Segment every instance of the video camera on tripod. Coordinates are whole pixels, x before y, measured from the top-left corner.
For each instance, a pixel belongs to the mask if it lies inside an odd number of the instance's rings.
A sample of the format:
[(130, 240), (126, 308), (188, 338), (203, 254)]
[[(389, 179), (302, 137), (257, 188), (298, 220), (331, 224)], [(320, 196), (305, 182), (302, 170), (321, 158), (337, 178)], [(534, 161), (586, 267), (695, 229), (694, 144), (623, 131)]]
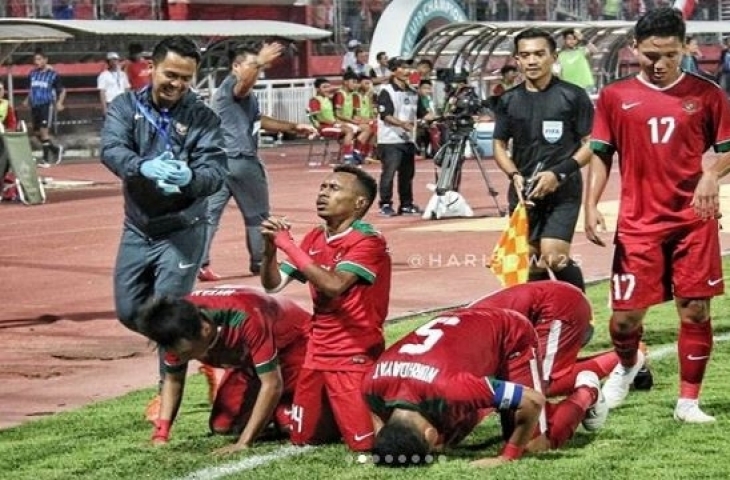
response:
[(442, 196), (449, 191), (458, 191), (467, 142), (474, 155), (483, 178), (498, 210), (500, 215), (505, 215), (497, 200), (498, 192), (493, 188), (479, 156), (478, 149), (472, 137), (475, 126), (475, 117), (480, 115), (485, 107), (485, 103), (480, 98), (473, 86), (467, 84), (468, 74), (464, 72), (457, 74), (451, 69), (437, 70), (437, 79), (441, 81), (446, 85), (445, 92), (447, 96), (442, 116), (438, 119), (448, 127), (448, 137), (434, 157), (435, 164), (441, 169), (437, 181), (435, 192), (438, 196)]

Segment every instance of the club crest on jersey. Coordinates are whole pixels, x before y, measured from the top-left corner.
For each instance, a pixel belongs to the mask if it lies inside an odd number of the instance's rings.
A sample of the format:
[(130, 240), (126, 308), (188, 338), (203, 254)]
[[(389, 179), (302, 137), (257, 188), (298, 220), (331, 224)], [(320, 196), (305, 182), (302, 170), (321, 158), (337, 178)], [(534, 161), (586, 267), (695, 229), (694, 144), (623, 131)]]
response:
[(174, 126), (176, 131), (178, 135), (183, 136), (187, 135), (189, 128), (188, 126), (183, 124), (179, 122), (176, 122)]
[(563, 133), (563, 121), (542, 121), (542, 133), (545, 140), (550, 143), (555, 143), (559, 141), (562, 137)]
[(698, 102), (694, 99), (687, 99), (683, 101), (682, 107), (685, 112), (689, 114), (692, 114), (697, 112), (699, 108), (699, 106)]

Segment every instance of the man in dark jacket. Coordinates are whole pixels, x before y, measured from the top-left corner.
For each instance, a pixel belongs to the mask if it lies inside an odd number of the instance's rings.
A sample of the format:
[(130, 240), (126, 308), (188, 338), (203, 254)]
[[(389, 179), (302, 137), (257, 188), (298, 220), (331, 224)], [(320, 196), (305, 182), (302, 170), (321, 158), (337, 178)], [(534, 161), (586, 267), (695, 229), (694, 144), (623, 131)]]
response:
[(223, 184), (225, 155), (219, 118), (189, 88), (200, 61), (198, 47), (186, 37), (174, 36), (163, 39), (154, 49), (151, 84), (140, 91), (123, 93), (111, 102), (102, 132), (101, 162), (123, 181), (125, 215), (121, 241), (116, 262), (114, 282), (116, 309), (120, 322), (135, 331), (134, 318), (140, 305), (151, 296), (183, 297), (191, 292), (201, 262), (206, 240), (206, 219), (207, 197), (219, 190)]

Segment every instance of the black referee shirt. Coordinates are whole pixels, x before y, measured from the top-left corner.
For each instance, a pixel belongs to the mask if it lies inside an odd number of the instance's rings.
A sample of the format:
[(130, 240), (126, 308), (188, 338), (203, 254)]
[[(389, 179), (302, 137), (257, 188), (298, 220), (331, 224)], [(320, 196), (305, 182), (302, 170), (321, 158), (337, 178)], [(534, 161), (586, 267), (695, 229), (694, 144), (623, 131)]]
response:
[[(592, 103), (584, 89), (554, 77), (545, 90), (536, 92), (528, 91), (523, 83), (507, 91), (500, 97), (496, 110), (496, 122), (493, 138), (505, 141), (513, 140), (512, 159), (519, 171), (526, 178), (530, 178), (538, 162), (543, 161), (542, 171), (549, 168), (572, 156), (581, 147), (581, 139), (591, 133), (594, 110)], [(580, 175), (573, 174), (574, 180), (565, 183), (580, 183)]]

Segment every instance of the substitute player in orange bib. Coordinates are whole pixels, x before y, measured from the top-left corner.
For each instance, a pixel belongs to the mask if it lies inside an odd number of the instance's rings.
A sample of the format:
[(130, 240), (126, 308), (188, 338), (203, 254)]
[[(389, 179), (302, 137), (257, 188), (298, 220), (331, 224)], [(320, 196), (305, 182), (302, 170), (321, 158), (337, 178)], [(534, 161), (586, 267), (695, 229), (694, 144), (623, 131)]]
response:
[[(724, 289), (719, 237), (719, 181), (730, 169), (730, 108), (725, 93), (716, 84), (701, 77), (681, 71), (680, 64), (684, 51), (686, 27), (680, 12), (667, 7), (651, 10), (637, 21), (634, 31), (634, 49), (640, 68), (639, 74), (615, 82), (603, 88), (598, 99), (591, 144), (600, 161), (592, 161), (585, 204), (585, 229), (588, 240), (603, 246), (597, 227), (605, 224), (597, 206), (605, 189), (615, 152), (619, 158), (621, 180), (620, 203), (610, 286), (613, 313), (610, 324), (610, 335), (621, 362), (606, 382), (603, 390), (610, 408), (621, 406), (628, 393), (630, 384), (645, 360), (638, 347), (643, 333), (643, 319), (649, 307), (674, 298), (680, 322), (678, 341), (680, 387), (674, 414), (675, 420), (691, 423), (708, 423), (716, 420), (701, 410), (698, 401), (703, 378), (711, 353), (713, 340), (710, 311), (710, 298), (722, 294)], [(703, 167), (703, 155), (712, 146), (721, 156)]]
[(223, 434), (241, 433), (237, 442), (222, 449), (218, 453), (229, 453), (251, 447), (258, 436), (272, 419), (281, 432), (288, 433), (290, 408), (299, 371), (304, 360), (310, 314), (290, 300), (271, 296), (250, 288), (221, 288), (195, 291), (185, 299), (161, 298), (151, 300), (141, 308), (136, 321), (139, 331), (165, 351), (164, 359), (165, 373), (161, 394), (161, 408), (152, 437), (153, 443), (165, 443), (169, 441), (171, 427), (179, 409), (183, 393), (188, 362), (194, 359), (214, 367), (227, 368), (215, 396), (210, 418), (210, 428), (214, 433)]

